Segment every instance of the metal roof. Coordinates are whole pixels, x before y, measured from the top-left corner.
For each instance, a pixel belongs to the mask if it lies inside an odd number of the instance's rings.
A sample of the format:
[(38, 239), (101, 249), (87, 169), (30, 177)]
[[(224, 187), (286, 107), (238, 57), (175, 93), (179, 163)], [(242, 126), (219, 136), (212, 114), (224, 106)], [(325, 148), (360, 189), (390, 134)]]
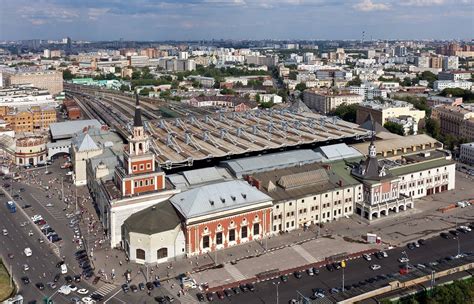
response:
[(309, 149), (305, 149), (303, 150), (296, 150), (257, 156), (225, 161), (223, 161), (219, 164), (227, 168), (238, 178), (242, 178), (243, 175), (248, 174), (290, 167), (300, 164), (308, 164), (318, 162), (320, 162), (323, 158), (321, 154)]
[(229, 181), (206, 185), (180, 193), (170, 198), (170, 201), (181, 214), (187, 219), (205, 215), (209, 215), (220, 212), (227, 211), (238, 208), (249, 206), (260, 203), (268, 202), (270, 207), (272, 205), (270, 197), (257, 189), (246, 182), (238, 180)]
[(90, 120), (79, 120), (63, 122), (59, 122), (50, 124), (50, 129), (51, 135), (53, 140), (59, 139), (72, 138), (73, 134), (83, 130), (84, 128), (91, 127), (95, 127), (100, 128), (101, 126), (100, 122), (95, 119)]
[(363, 156), (360, 152), (344, 143), (339, 143), (341, 144), (336, 144), (332, 145), (324, 146), (318, 148), (327, 159), (331, 161), (334, 160), (344, 159)]

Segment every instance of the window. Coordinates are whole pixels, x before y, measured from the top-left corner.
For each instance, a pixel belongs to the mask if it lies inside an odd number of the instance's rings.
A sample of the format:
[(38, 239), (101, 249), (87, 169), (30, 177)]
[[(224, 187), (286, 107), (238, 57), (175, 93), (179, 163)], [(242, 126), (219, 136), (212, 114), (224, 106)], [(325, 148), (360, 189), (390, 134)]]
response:
[(137, 166), (135, 164), (133, 167), (133, 171), (136, 171), (137, 170)]
[(149, 163), (147, 163), (146, 166), (147, 169), (151, 169), (151, 164)]
[(221, 245), (223, 241), (223, 237), (222, 232), (218, 232), (216, 235), (216, 243), (217, 245)]
[(138, 187), (138, 181), (137, 183), (135, 180), (134, 185), (135, 188)]
[(229, 241), (235, 241), (235, 229), (230, 229), (229, 232)]
[(157, 250), (157, 258), (159, 259), (166, 258), (168, 256), (168, 252), (167, 248), (159, 248), (161, 249)]
[(153, 185), (154, 183), (154, 179), (150, 179), (150, 185)]
[(247, 226), (243, 226), (241, 229), (241, 238), (247, 238), (248, 232)]
[(142, 164), (140, 164), (139, 168), (140, 166), (140, 170), (143, 170), (144, 169), (144, 165)]
[(141, 249), (136, 249), (136, 259), (139, 259), (144, 260), (145, 258), (145, 251)]
[(256, 222), (253, 226), (253, 235), (259, 235), (259, 224), (257, 223)]
[(209, 236), (207, 235), (205, 236), (203, 236), (203, 248), (209, 248), (210, 242)]
[(148, 186), (148, 180), (149, 179), (145, 180), (145, 186)]

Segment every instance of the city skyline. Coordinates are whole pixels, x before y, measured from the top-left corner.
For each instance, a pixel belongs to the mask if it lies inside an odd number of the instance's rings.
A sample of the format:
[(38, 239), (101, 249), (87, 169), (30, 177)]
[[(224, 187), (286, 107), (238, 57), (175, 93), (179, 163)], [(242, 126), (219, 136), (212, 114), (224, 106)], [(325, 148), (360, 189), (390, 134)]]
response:
[(256, 40), (261, 39), (361, 39), (364, 31), (366, 40), (375, 39), (468, 39), (472, 38), (474, 2), (470, 0), (406, 0), (402, 1), (354, 0), (349, 1), (331, 0), (235, 0), (231, 1), (221, 0), (154, 1), (144, 0), (130, 2), (118, 0), (92, 1), (47, 0), (36, 1), (24, 0), (17, 1), (1, 0), (2, 11), (0, 21), (0, 40), (45, 39), (53, 39), (69, 36), (76, 40), (114, 40), (119, 39), (148, 41), (171, 40), (242, 39)]

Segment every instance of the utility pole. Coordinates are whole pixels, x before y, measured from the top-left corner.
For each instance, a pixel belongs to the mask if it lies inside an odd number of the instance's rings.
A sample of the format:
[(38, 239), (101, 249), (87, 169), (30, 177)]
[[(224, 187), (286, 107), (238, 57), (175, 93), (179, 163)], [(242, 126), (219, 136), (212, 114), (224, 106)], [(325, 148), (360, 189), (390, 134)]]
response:
[(273, 282), (273, 283), (276, 287), (276, 304), (279, 304), (279, 287), (280, 281), (276, 281), (278, 282)]

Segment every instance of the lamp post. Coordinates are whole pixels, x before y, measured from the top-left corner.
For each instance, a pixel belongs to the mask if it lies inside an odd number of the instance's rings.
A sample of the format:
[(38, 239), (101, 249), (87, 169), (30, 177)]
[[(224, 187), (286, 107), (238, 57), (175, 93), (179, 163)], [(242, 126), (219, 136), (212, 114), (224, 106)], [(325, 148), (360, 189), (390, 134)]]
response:
[(273, 282), (273, 283), (276, 287), (276, 304), (279, 304), (279, 286), (280, 282), (278, 280), (277, 282)]
[(343, 259), (343, 261), (341, 261), (342, 273), (342, 292), (346, 291), (345, 290), (345, 275), (344, 271), (346, 267), (346, 263)]

